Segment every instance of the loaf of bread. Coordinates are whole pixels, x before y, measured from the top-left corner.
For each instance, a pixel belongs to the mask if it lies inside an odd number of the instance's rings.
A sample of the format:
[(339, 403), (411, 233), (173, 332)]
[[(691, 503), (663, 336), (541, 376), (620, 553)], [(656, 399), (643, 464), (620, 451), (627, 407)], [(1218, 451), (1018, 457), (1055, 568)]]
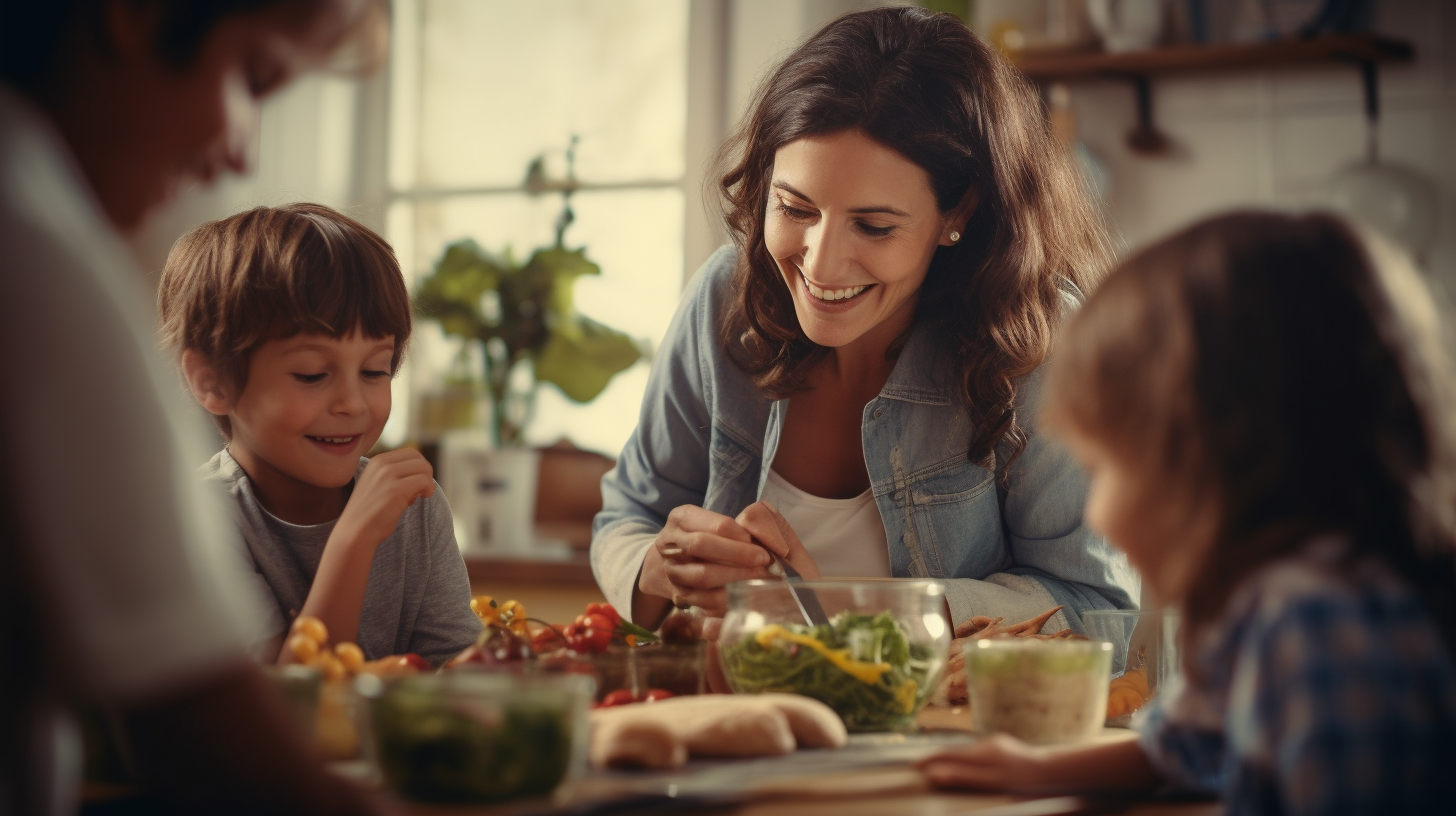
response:
[(655, 702), (599, 709), (591, 713), (590, 759), (598, 767), (676, 768), (684, 764), (689, 757), (747, 757), (783, 755), (800, 748), (839, 748), (847, 742), (847, 732), (840, 717), (818, 700), (791, 694), (731, 695), (715, 694), (672, 698)]

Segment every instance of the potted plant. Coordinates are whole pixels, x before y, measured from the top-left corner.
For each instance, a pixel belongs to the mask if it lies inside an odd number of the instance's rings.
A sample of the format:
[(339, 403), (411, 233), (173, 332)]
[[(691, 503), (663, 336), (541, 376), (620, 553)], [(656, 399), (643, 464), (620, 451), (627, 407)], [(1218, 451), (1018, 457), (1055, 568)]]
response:
[[(539, 454), (523, 444), (523, 433), (533, 414), (536, 390), (542, 382), (554, 383), (568, 398), (584, 404), (600, 394), (612, 377), (641, 359), (644, 351), (627, 335), (580, 314), (574, 304), (574, 284), (582, 275), (600, 275), (600, 268), (586, 257), (585, 248), (566, 249), (562, 235), (574, 218), (569, 197), (578, 186), (569, 170), (566, 182), (546, 181), (539, 158), (528, 170), (525, 189), (531, 193), (561, 192), (565, 205), (557, 221), (555, 244), (535, 250), (523, 264), (508, 250), (499, 256), (486, 251), (470, 239), (448, 244), (430, 274), (419, 283), (414, 296), (416, 312), (439, 322), (446, 335), (462, 338), (460, 361), (468, 359), (469, 344), (479, 343), (483, 351), (483, 382), (491, 408), (489, 441), (476, 429), (447, 432), (440, 445), (442, 483), (453, 506), (462, 543), (467, 548), (524, 549), (534, 543), (534, 510)], [(568, 168), (574, 151), (567, 150)]]
[(497, 257), (469, 239), (448, 245), (429, 276), (420, 282), (414, 297), (419, 315), (438, 321), (446, 334), (482, 344), (484, 364), (483, 379), (492, 410), (491, 431), (497, 449), (518, 445), (533, 412), (535, 387), (544, 382), (554, 383), (570, 399), (584, 404), (599, 395), (614, 375), (636, 363), (644, 353), (631, 337), (578, 313), (574, 304), (574, 284), (581, 275), (600, 275), (600, 268), (586, 257), (584, 248), (570, 250), (560, 245), (559, 233), (557, 245), (535, 250), (524, 263), (517, 263), (509, 251)]
[(644, 351), (627, 335), (580, 314), (574, 306), (574, 288), (578, 277), (602, 273), (582, 248), (566, 249), (563, 234), (574, 219), (570, 198), (580, 186), (573, 175), (576, 136), (566, 151), (567, 174), (564, 180), (547, 179), (542, 156), (529, 165), (522, 190), (534, 195), (554, 191), (563, 196), (563, 208), (555, 225), (555, 244), (534, 250), (524, 263), (518, 263), (509, 249), (496, 256), (469, 239), (448, 244), (430, 274), (419, 283), (413, 297), (418, 314), (439, 322), (446, 335), (462, 338), (460, 362), (469, 359), (469, 345), (478, 343), (483, 351), (483, 383), (492, 410), (487, 442), (476, 429), (448, 433), (441, 445), (442, 484), (450, 496), (465, 547), (480, 546), (522, 548), (534, 542), (534, 512), (538, 454), (523, 444), (523, 433), (533, 414), (536, 390), (544, 382), (554, 383), (567, 397), (582, 404), (595, 398), (615, 375), (641, 359)]

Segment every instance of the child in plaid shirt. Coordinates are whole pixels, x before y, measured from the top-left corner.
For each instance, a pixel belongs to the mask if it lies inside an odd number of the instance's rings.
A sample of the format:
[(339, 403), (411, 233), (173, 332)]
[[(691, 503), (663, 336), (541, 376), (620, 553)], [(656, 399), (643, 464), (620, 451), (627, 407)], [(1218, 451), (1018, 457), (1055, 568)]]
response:
[(1179, 606), (1184, 624), (1184, 677), (1153, 702), (1135, 741), (1062, 749), (1033, 749), (1002, 735), (925, 760), (921, 769), (938, 785), (1024, 791), (1187, 792), (1221, 795), (1230, 813), (1430, 813), (1451, 807), (1456, 800), (1456, 440), (1451, 425), (1456, 410), (1430, 296), (1410, 266), (1331, 216), (1236, 213), (1197, 224), (1125, 262), (1089, 301), (1059, 343), (1048, 379), (1045, 418), (1091, 471), (1086, 520), (1125, 551), (1158, 596)]

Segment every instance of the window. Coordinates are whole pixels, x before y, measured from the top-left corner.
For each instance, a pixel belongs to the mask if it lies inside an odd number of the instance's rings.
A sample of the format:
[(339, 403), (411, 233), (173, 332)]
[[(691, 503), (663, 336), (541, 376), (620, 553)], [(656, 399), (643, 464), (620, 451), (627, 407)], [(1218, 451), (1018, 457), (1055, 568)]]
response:
[[(564, 235), (567, 247), (585, 247), (603, 275), (577, 283), (576, 300), (580, 311), (655, 347), (664, 334), (681, 292), (686, 204), (697, 201), (696, 182), (686, 171), (689, 4), (670, 0), (536, 0), (526, 3), (492, 0), (397, 0), (391, 65), (389, 175), (385, 227), (411, 282), (431, 268), (447, 243), (469, 237), (494, 253), (510, 248), (519, 259), (553, 242), (562, 200), (558, 194), (529, 195), (522, 187), (530, 160), (543, 155), (548, 178), (562, 179), (570, 138), (577, 136), (575, 175), (582, 187), (571, 199), (576, 219)], [(574, 404), (549, 383), (540, 386), (527, 441), (546, 445), (564, 436), (580, 446), (616, 456), (635, 426), (648, 371), (645, 361), (618, 375), (598, 398), (586, 406)], [(395, 409), (384, 439), (397, 443), (411, 434), (412, 396), (437, 388), (460, 343), (444, 336), (432, 321), (419, 321), (410, 362), (396, 384)]]

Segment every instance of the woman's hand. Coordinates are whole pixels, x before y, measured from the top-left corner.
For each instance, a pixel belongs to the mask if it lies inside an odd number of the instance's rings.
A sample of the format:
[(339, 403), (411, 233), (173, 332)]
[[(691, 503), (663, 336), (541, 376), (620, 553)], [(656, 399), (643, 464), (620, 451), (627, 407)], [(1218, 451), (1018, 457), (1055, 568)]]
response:
[(726, 610), (726, 584), (732, 581), (771, 577), (768, 568), (773, 559), (737, 521), (697, 506), (686, 505), (675, 508), (669, 515), (666, 524), (647, 553), (639, 579), (638, 588), (641, 593), (669, 599), (679, 607), (697, 606), (710, 616), (721, 616)]
[(1014, 792), (1043, 792), (1052, 787), (1047, 772), (1047, 754), (1005, 734), (996, 734), (971, 744), (933, 755), (918, 762), (916, 767), (935, 787)]
[(821, 577), (816, 564), (786, 519), (771, 505), (760, 500), (750, 505), (741, 512), (736, 520), (739, 526), (750, 534), (755, 542), (781, 557), (805, 579), (816, 579)]

